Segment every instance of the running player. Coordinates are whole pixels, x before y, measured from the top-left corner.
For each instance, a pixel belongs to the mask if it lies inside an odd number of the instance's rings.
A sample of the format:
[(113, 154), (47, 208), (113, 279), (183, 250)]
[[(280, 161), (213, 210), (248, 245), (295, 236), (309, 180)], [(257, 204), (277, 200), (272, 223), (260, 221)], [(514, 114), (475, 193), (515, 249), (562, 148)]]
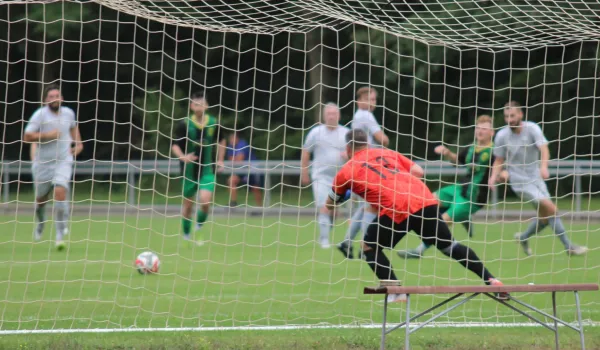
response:
[(34, 233), (34, 240), (40, 240), (43, 233), (45, 221), (45, 206), (53, 189), (54, 207), (54, 218), (56, 229), (56, 248), (61, 251), (65, 246), (63, 239), (68, 231), (68, 218), (69, 208), (67, 199), (72, 175), (72, 168), (74, 156), (78, 155), (83, 149), (74, 111), (68, 107), (62, 106), (63, 98), (59, 86), (51, 85), (44, 89), (43, 98), (45, 105), (36, 111), (31, 117), (25, 129), (23, 140), (33, 145), (33, 160), (32, 171), (35, 189), (36, 201), (35, 205), (36, 227)]
[[(466, 268), (479, 276), (485, 284), (497, 286), (502, 285), (484, 266), (473, 250), (454, 240), (448, 226), (439, 214), (438, 201), (423, 182), (413, 172), (415, 164), (409, 159), (394, 151), (385, 149), (369, 148), (367, 135), (361, 130), (352, 130), (347, 137), (347, 151), (350, 159), (336, 175), (326, 206), (332, 208), (344, 198), (346, 191), (350, 189), (364, 198), (369, 204), (378, 209), (378, 215), (369, 226), (362, 243), (363, 253), (369, 265), (380, 280), (398, 280), (382, 248), (392, 249), (404, 236), (409, 231), (414, 231), (427, 244), (436, 246), (441, 252), (457, 261)], [(389, 295), (388, 301), (401, 301), (406, 299), (406, 295)]]
[(301, 159), (302, 169), (301, 181), (304, 186), (311, 184), (311, 177), (309, 177), (309, 166), (311, 155), (313, 156), (313, 161), (310, 167), (312, 179), (312, 189), (316, 207), (319, 211), (318, 216), (318, 220), (320, 235), (320, 243), (322, 248), (330, 248), (330, 230), (333, 223), (332, 211), (328, 211), (324, 206), (326, 200), (332, 185), (334, 176), (341, 167), (347, 161), (345, 136), (350, 129), (343, 126), (339, 125), (340, 113), (338, 106), (333, 103), (327, 103), (323, 109), (323, 123), (315, 127), (308, 133), (303, 147)]
[(496, 136), (494, 153), (495, 159), (491, 176), (489, 182), (490, 187), (494, 185), (498, 174), (504, 165), (507, 167), (510, 186), (514, 192), (524, 200), (532, 203), (538, 212), (537, 218), (533, 220), (524, 233), (515, 233), (515, 238), (521, 245), (526, 255), (531, 255), (532, 251), (529, 245), (529, 238), (542, 230), (547, 226), (551, 227), (563, 245), (568, 255), (583, 255), (588, 251), (587, 247), (574, 244), (568, 238), (563, 224), (557, 213), (558, 209), (552, 201), (544, 180), (549, 178), (548, 163), (550, 156), (548, 142), (539, 126), (533, 122), (523, 121), (523, 110), (518, 102), (512, 101), (506, 104), (504, 108), (504, 118), (507, 126), (500, 130)]
[[(440, 207), (443, 212), (442, 217), (447, 224), (451, 226), (453, 222), (461, 223), (466, 229), (472, 238), (474, 229), (471, 220), (472, 215), (481, 209), (488, 201), (488, 181), (493, 161), (493, 139), (494, 131), (491, 117), (482, 115), (477, 118), (475, 129), (476, 144), (465, 148), (457, 155), (444, 146), (437, 146), (434, 151), (453, 163), (466, 166), (468, 171), (461, 184), (450, 185), (442, 187), (439, 191), (433, 194), (440, 200)], [(405, 258), (420, 258), (429, 247), (424, 241), (417, 248), (406, 251), (399, 251), (398, 256)]]
[[(375, 118), (373, 114), (377, 104), (377, 90), (371, 87), (360, 87), (356, 93), (356, 103), (357, 109), (354, 115), (351, 126), (353, 130), (361, 130), (366, 133), (370, 146), (387, 147), (389, 143), (389, 139)], [(344, 255), (351, 259), (353, 258), (353, 253), (352, 242), (358, 234), (359, 230), (365, 233), (368, 226), (377, 215), (377, 210), (368, 206), (363, 202), (352, 216), (349, 227), (344, 240), (337, 247)]]
[[(216, 117), (207, 113), (209, 105), (203, 92), (197, 92), (191, 95), (190, 109), (192, 113), (177, 125), (171, 152), (180, 160), (183, 184), (182, 229), (185, 240), (191, 240), (192, 214), (196, 195), (199, 191), (199, 208), (196, 214), (196, 230), (200, 229), (207, 219), (215, 187), (215, 171), (213, 165), (216, 158), (215, 149), (219, 152), (223, 152), (225, 147), (224, 140), (218, 144), (219, 128)], [(197, 244), (202, 244), (202, 240), (197, 240)]]

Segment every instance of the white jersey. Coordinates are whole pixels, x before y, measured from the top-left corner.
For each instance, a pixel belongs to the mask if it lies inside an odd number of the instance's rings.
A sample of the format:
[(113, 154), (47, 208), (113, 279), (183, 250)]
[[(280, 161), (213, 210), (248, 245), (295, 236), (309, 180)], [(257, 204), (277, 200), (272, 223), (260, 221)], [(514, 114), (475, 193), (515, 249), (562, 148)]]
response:
[(519, 134), (513, 132), (508, 126), (501, 129), (496, 136), (494, 144), (494, 154), (495, 156), (504, 158), (506, 166), (510, 176), (511, 182), (526, 182), (535, 179), (542, 179), (539, 171), (540, 163), (540, 154), (539, 147), (548, 143), (541, 129), (537, 124), (527, 121), (523, 121), (521, 131)]
[(382, 130), (381, 127), (371, 112), (367, 110), (358, 109), (355, 113), (351, 125), (352, 129), (358, 129), (364, 131), (368, 137), (368, 141), (370, 145), (379, 145), (374, 142), (373, 135), (378, 132)]
[(67, 107), (60, 107), (58, 114), (53, 113), (48, 106), (44, 106), (36, 111), (31, 117), (25, 130), (25, 133), (34, 132), (39, 132), (43, 133), (58, 129), (61, 137), (57, 140), (39, 142), (33, 162), (64, 161), (72, 161), (73, 157), (71, 151), (71, 147), (73, 140), (71, 136), (71, 129), (76, 126), (75, 114), (73, 110)]
[(303, 148), (314, 156), (311, 168), (311, 174), (313, 179), (329, 178), (333, 179), (339, 170), (346, 162), (346, 144), (345, 137), (349, 129), (343, 126), (339, 125), (333, 130), (322, 124), (313, 128), (307, 135)]

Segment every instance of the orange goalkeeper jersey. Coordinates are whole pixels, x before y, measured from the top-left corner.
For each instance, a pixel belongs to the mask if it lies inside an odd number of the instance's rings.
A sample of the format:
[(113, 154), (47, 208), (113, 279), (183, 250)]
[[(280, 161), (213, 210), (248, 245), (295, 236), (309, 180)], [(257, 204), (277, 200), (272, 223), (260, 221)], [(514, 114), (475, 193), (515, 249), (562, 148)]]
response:
[(368, 148), (357, 152), (340, 170), (335, 177), (331, 195), (332, 199), (337, 200), (343, 197), (348, 189), (364, 198), (370, 204), (379, 210), (379, 215), (386, 215), (398, 223), (402, 222), (410, 215), (427, 206), (439, 204), (437, 200), (422, 180), (410, 174), (410, 169), (415, 163), (397, 152), (391, 150), (375, 148)]

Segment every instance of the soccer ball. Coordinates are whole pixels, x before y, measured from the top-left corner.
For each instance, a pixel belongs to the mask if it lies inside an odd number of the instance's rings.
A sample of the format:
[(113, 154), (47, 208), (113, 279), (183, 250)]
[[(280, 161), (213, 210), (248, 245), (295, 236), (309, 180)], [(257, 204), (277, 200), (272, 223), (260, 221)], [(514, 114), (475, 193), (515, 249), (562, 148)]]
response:
[(160, 265), (160, 261), (158, 257), (155, 253), (147, 251), (149, 252), (144, 252), (139, 254), (135, 261), (135, 265), (139, 273), (141, 274), (158, 273)]

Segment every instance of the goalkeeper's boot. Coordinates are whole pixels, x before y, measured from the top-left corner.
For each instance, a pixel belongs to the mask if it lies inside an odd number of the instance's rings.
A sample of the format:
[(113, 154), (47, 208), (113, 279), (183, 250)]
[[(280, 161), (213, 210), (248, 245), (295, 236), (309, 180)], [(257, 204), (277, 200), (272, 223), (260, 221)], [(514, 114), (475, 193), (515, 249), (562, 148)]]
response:
[(205, 243), (201, 240), (195, 241), (191, 238), (191, 234), (184, 234), (183, 237), (184, 241), (186, 241), (190, 243), (190, 244), (194, 244), (197, 246), (201, 246)]
[(528, 239), (523, 239), (521, 233), (516, 233), (514, 237), (516, 241), (520, 244), (524, 251), (527, 256), (531, 256), (532, 254), (532, 250), (529, 246), (528, 241)]
[(470, 221), (463, 221), (465, 222), (461, 222), (461, 224), (465, 229), (468, 233), (468, 235), (471, 239), (474, 235), (474, 224)]
[(584, 246), (572, 245), (567, 250), (567, 254), (570, 256), (578, 256), (587, 254), (588, 248)]
[(354, 259), (353, 249), (352, 245), (345, 241), (337, 245), (337, 249), (342, 253), (344, 257), (350, 259)]
[[(497, 292), (498, 293), (495, 293), (496, 298), (497, 298), (501, 300), (506, 300), (510, 299), (510, 294), (507, 292)], [(503, 283), (499, 280), (495, 278), (493, 278), (489, 280), (489, 285), (498, 287), (499, 286), (504, 286)]]
[(422, 257), (422, 253), (420, 250), (416, 249), (411, 249), (407, 250), (401, 250), (397, 252), (398, 256), (405, 259), (419, 259)]

